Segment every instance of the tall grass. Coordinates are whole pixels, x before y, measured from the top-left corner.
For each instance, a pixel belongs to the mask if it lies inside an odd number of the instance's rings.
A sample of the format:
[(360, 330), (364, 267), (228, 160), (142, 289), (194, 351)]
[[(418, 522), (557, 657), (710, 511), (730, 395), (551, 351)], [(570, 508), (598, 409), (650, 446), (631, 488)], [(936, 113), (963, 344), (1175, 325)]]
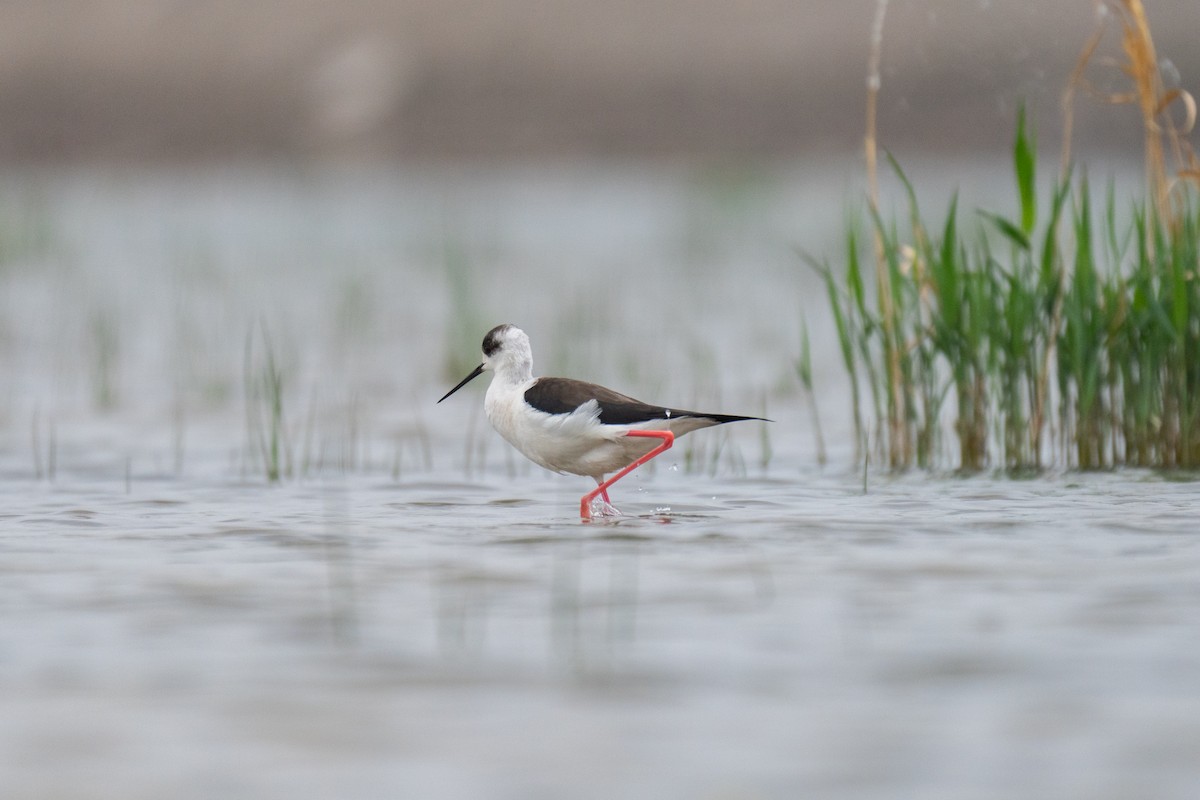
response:
[[(802, 315), (801, 324), (800, 352), (795, 364), (795, 369), (809, 403), (816, 448), (816, 456), (818, 464), (824, 466), (827, 462), (827, 455), (814, 388), (810, 339), (807, 324)], [(760, 426), (762, 433), (762, 466), (764, 470), (769, 464), (771, 451), (767, 426)], [(766, 416), (766, 403), (764, 399), (762, 412), (762, 416)]]
[(97, 310), (92, 313), (86, 337), (92, 383), (93, 404), (96, 408), (103, 411), (113, 410), (118, 405), (118, 373), (121, 341), (117, 314), (107, 310)]
[(869, 296), (860, 259), (862, 234), (852, 226), (847, 238), (846, 271), (839, 275), (822, 263), (844, 363), (851, 377), (859, 442), (865, 441), (866, 416), (861, 403), (870, 402), (882, 460), (896, 468), (941, 466), (942, 437), (952, 432), (958, 468), (973, 471), (996, 465), (1012, 471), (1037, 470), (1052, 463), (1091, 470), (1125, 464), (1170, 467), (1200, 467), (1200, 209), (1193, 193), (1177, 193), (1169, 225), (1150, 200), (1134, 200), (1130, 221), (1122, 223), (1111, 187), (1099, 205), (1086, 175), (1054, 184), (1039, 205), (1036, 187), (1036, 149), (1021, 113), (1013, 149), (1017, 215), (1011, 218), (983, 210), (968, 221), (953, 198), (935, 226), (927, 223), (908, 178), (893, 160), (892, 165), (907, 193), (908, 217), (899, 223), (872, 212), (872, 232), (881, 245), (887, 297)]
[[(1185, 91), (1165, 88), (1140, 0), (1113, 0), (1085, 45), (1062, 98), (1067, 115), (1061, 176), (1038, 202), (1036, 142), (1021, 110), (1012, 152), (1017, 214), (1011, 218), (987, 210), (965, 217), (953, 198), (936, 225), (928, 224), (911, 183), (894, 159), (888, 158), (907, 195), (907, 217), (885, 220), (878, 207), (875, 114), (886, 0), (879, 0), (872, 32), (867, 117), (868, 208), (875, 261), (874, 293), (864, 273), (861, 224), (848, 226), (845, 269), (840, 275), (821, 262), (845, 367), (850, 375), (859, 454), (867, 461), (867, 431), (872, 429), (879, 458), (894, 468), (941, 466), (944, 435), (953, 433), (956, 467), (969, 471), (995, 466), (1018, 472), (1056, 464), (1087, 469), (1123, 466), (1200, 467), (1200, 209), (1194, 188), (1200, 168), (1184, 136), (1195, 121), (1195, 104)], [(1077, 89), (1090, 89), (1085, 72), (1101, 44), (1109, 19), (1121, 23), (1122, 68), (1133, 84), (1130, 93), (1105, 97), (1111, 103), (1138, 103), (1145, 128), (1145, 199), (1135, 199), (1126, 223), (1111, 187), (1099, 207), (1085, 173), (1073, 179), (1070, 163), (1070, 113)], [(1176, 180), (1168, 178), (1166, 153), (1174, 156)], [(1178, 124), (1168, 112), (1182, 105), (1186, 118)]]
[(285, 375), (277, 359), (268, 330), (264, 324), (261, 331), (262, 343), (262, 357), (256, 357), (252, 332), (246, 338), (244, 365), (244, 377), (246, 420), (247, 454), (261, 466), (268, 481), (274, 483), (292, 475), (292, 450), (284, 413)]

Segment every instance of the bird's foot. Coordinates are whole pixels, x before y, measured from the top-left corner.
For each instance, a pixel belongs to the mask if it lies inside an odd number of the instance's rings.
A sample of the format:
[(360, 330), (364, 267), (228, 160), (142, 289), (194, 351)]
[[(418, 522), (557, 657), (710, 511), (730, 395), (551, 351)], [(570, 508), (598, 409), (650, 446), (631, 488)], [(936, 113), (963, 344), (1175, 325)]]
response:
[(591, 517), (613, 517), (622, 516), (622, 512), (605, 499), (599, 496), (591, 500), (590, 507)]

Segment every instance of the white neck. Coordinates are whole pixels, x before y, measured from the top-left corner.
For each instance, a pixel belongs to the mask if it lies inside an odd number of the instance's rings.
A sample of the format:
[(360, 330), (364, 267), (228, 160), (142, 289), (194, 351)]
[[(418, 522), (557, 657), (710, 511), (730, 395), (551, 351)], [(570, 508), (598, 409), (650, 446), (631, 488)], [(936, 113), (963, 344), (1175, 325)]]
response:
[(505, 358), (495, 366), (495, 381), (507, 384), (522, 384), (532, 380), (532, 358), (528, 356), (511, 355), (507, 354)]

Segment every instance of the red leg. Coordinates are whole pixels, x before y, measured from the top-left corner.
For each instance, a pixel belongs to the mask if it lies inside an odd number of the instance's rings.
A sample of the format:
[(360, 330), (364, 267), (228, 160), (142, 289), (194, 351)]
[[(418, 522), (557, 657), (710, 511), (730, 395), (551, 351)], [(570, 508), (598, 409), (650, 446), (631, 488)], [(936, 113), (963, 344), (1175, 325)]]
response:
[(601, 483), (598, 488), (582, 497), (580, 509), (581, 519), (591, 519), (591, 502), (598, 496), (602, 496), (605, 502), (609, 502), (607, 490), (610, 486), (633, 470), (670, 448), (673, 444), (674, 434), (668, 430), (663, 431), (651, 430), (630, 430), (624, 435), (637, 437), (658, 438), (662, 440), (660, 444), (616, 473), (613, 477)]

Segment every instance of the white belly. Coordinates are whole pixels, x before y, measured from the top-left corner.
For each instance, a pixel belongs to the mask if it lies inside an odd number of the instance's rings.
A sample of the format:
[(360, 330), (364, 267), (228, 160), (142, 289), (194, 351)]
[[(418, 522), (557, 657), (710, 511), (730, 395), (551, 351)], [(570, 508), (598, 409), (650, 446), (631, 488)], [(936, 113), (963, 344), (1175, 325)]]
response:
[(490, 423), (499, 434), (530, 460), (549, 470), (598, 478), (622, 468), (648, 452), (660, 443), (658, 439), (626, 436), (625, 432), (631, 429), (654, 430), (670, 429), (677, 435), (713, 424), (707, 420), (688, 418), (657, 420), (635, 425), (615, 426), (601, 424), (598, 419), (599, 409), (594, 401), (585, 404), (569, 414), (549, 414), (532, 409), (524, 401), (522, 392), (489, 392), (484, 405)]

